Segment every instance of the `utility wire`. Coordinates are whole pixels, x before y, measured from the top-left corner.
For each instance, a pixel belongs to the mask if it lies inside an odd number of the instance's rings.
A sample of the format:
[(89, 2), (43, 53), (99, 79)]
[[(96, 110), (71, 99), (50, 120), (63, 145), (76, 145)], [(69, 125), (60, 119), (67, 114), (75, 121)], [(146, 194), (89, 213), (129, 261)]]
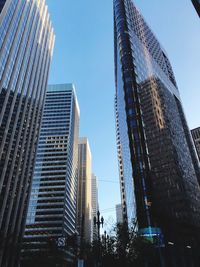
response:
[[(111, 208), (101, 209), (100, 208), (101, 213), (104, 213), (114, 211), (116, 210), (116, 207), (109, 207)], [(130, 204), (125, 207), (131, 207), (135, 205), (134, 203)]]

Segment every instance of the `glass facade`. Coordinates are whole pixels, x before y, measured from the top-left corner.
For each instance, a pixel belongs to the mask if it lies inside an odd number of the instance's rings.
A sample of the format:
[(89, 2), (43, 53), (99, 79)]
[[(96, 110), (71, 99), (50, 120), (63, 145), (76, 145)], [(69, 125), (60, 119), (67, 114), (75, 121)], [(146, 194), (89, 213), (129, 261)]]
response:
[(0, 237), (1, 241), (0, 254), (0, 266), (9, 267), (16, 266), (15, 257), (19, 251), (21, 239), (23, 234), (32, 178), (34, 159), (44, 97), (46, 89), (49, 70), (54, 44), (54, 35), (45, 1), (24, 1), (11, 0), (7, 1), (0, 1), (0, 107)]
[(197, 128), (196, 128), (192, 130), (191, 131), (191, 132), (193, 139), (196, 149), (196, 150), (199, 160), (200, 163), (200, 127), (199, 127)]
[(120, 175), (122, 203), (124, 219), (129, 222), (137, 218), (139, 230), (160, 227), (165, 235), (166, 239), (175, 239), (184, 233), (185, 242), (193, 242), (190, 231), (200, 227), (200, 207), (199, 166), (183, 111), (179, 94), (172, 68), (166, 53), (134, 4), (132, 0), (114, 0), (114, 24), (116, 95), (115, 100), (117, 135), (117, 141)]
[[(43, 112), (35, 165), (30, 199), (27, 217), (23, 246), (23, 261), (29, 260), (30, 257), (34, 257), (38, 255), (43, 255), (43, 260), (51, 261), (51, 255), (49, 255), (49, 244), (51, 240), (58, 242), (59, 238), (63, 238), (67, 240), (67, 238), (75, 233), (76, 227), (76, 210), (77, 188), (77, 172), (78, 148), (79, 110), (73, 84), (62, 84), (60, 85), (49, 85), (46, 95)], [(65, 251), (63, 257), (69, 260), (70, 256), (69, 251)]]
[(7, 0), (0, 0), (0, 14), (2, 10), (6, 1)]
[(200, 0), (192, 0), (192, 2), (200, 18)]

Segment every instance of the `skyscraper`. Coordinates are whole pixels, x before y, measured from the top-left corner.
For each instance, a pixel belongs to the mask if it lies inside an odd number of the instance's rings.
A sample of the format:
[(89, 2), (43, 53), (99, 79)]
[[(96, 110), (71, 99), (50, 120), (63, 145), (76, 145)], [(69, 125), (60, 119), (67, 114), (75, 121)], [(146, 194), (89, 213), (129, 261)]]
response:
[(6, 0), (0, 0), (0, 12), (1, 12), (5, 4)]
[(200, 0), (192, 0), (192, 2), (200, 18)]
[(92, 202), (91, 195), (92, 191), (91, 184), (92, 175), (91, 170), (91, 153), (89, 143), (87, 139), (88, 138), (79, 138), (78, 153), (78, 188), (77, 211), (77, 229), (81, 238), (81, 241), (91, 242), (92, 236), (92, 226), (91, 222), (92, 208)]
[(200, 127), (199, 127), (197, 128), (196, 128), (192, 130), (191, 131), (193, 139), (196, 149), (199, 160), (200, 162)]
[(117, 205), (116, 206), (116, 219), (117, 223), (121, 223), (119, 224), (123, 223), (122, 206), (123, 205), (119, 204)]
[(19, 249), (24, 227), (30, 190), (35, 153), (41, 114), (48, 76), (54, 43), (54, 35), (47, 8), (44, 0), (36, 1), (37, 0), (25, 1), (8, 0), (6, 1), (0, 1), (0, 238), (1, 242), (0, 251), (0, 266), (6, 267), (17, 266), (15, 262), (15, 255)]
[[(199, 171), (198, 161), (194, 150), (190, 132), (187, 125), (181, 103), (180, 96), (171, 65), (166, 53), (134, 4), (132, 0), (114, 0), (114, 27), (116, 94), (115, 102), (116, 108), (117, 141), (119, 156), (119, 164), (121, 184), (121, 191), (123, 210), (127, 215), (128, 223), (137, 217), (139, 233), (146, 236), (165, 234), (165, 244), (171, 240), (177, 245), (188, 244), (192, 244), (191, 248), (195, 246), (195, 234), (200, 225), (200, 204)], [(168, 266), (173, 266), (170, 262)]]
[(92, 223), (92, 233), (93, 239), (97, 239), (98, 235), (97, 231), (97, 227), (95, 226), (94, 225), (94, 217), (98, 216), (97, 215), (97, 211), (99, 210), (98, 199), (98, 180), (95, 174), (92, 174), (92, 181), (91, 185), (92, 189), (92, 196), (91, 194), (92, 202), (92, 219), (91, 217)]
[[(24, 266), (29, 266), (28, 261), (35, 257), (41, 257), (41, 264), (50, 264), (53, 260), (50, 249), (51, 242), (59, 246), (59, 241), (66, 248), (65, 244), (68, 238), (74, 234), (76, 230), (76, 208), (77, 186), (78, 141), (79, 117), (79, 109), (73, 84), (59, 84), (57, 85), (49, 85), (46, 95), (42, 119), (42, 123), (41, 127), (34, 172), (32, 187), (28, 212), (22, 253), (23, 257)], [(72, 256), (68, 249), (64, 249), (62, 259), (68, 261)]]

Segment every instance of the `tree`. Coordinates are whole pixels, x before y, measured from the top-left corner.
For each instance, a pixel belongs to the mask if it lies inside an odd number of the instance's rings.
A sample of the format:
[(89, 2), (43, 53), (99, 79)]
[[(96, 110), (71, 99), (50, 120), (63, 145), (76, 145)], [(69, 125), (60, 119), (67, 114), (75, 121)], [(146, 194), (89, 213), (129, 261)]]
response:
[[(113, 231), (112, 235), (108, 235), (104, 234), (102, 237), (100, 247), (101, 245), (101, 249), (102, 267), (108, 267), (112, 266), (119, 267), (145, 267), (148, 261), (148, 266), (152, 266), (156, 267), (160, 265), (156, 263), (156, 257), (155, 248), (153, 244), (145, 238), (140, 236), (135, 232), (135, 228), (133, 223), (133, 227), (128, 228), (126, 224), (118, 224), (113, 227)], [(96, 248), (93, 243), (92, 250), (94, 252)], [(88, 265), (90, 267), (93, 265)]]

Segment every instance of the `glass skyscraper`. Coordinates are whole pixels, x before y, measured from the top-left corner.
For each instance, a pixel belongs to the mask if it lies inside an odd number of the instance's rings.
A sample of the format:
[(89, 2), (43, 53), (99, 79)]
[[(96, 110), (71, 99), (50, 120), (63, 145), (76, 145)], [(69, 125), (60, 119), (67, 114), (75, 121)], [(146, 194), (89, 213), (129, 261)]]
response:
[(196, 151), (200, 162), (200, 127), (196, 128), (192, 130), (191, 131), (191, 132), (195, 146), (196, 150)]
[(46, 94), (41, 127), (34, 171), (32, 187), (29, 205), (22, 252), (23, 266), (27, 266), (35, 259), (41, 258), (41, 266), (48, 264), (49, 267), (52, 263), (55, 255), (51, 254), (50, 246), (52, 241), (57, 248), (60, 242), (64, 245), (62, 259), (67, 262), (73, 255), (67, 250), (65, 245), (69, 236), (75, 234), (76, 226), (76, 211), (77, 189), (77, 174), (78, 152), (79, 109), (74, 87), (72, 84), (59, 84), (57, 85), (49, 85)]
[[(184, 250), (187, 245), (193, 248), (196, 244), (195, 235), (200, 226), (200, 207), (199, 166), (190, 133), (185, 118), (177, 86), (171, 65), (166, 53), (134, 4), (132, 0), (114, 0), (114, 27), (116, 94), (115, 101), (116, 116), (117, 138), (122, 203), (124, 219), (129, 223), (137, 217), (138, 230), (140, 234), (145, 236), (164, 235), (166, 245), (169, 241), (174, 244), (183, 244)], [(172, 262), (168, 266), (174, 266)]]
[(1, 12), (3, 8), (6, 1), (7, 0), (0, 0), (0, 12)]
[(192, 0), (192, 2), (200, 18), (200, 0)]
[(17, 266), (15, 259), (15, 255), (19, 253), (21, 239), (24, 227), (30, 190), (35, 152), (42, 109), (54, 43), (54, 35), (47, 8), (44, 0), (9, 0), (5, 1), (0, 1), (0, 238), (1, 242), (0, 251), (0, 266), (6, 267)]

